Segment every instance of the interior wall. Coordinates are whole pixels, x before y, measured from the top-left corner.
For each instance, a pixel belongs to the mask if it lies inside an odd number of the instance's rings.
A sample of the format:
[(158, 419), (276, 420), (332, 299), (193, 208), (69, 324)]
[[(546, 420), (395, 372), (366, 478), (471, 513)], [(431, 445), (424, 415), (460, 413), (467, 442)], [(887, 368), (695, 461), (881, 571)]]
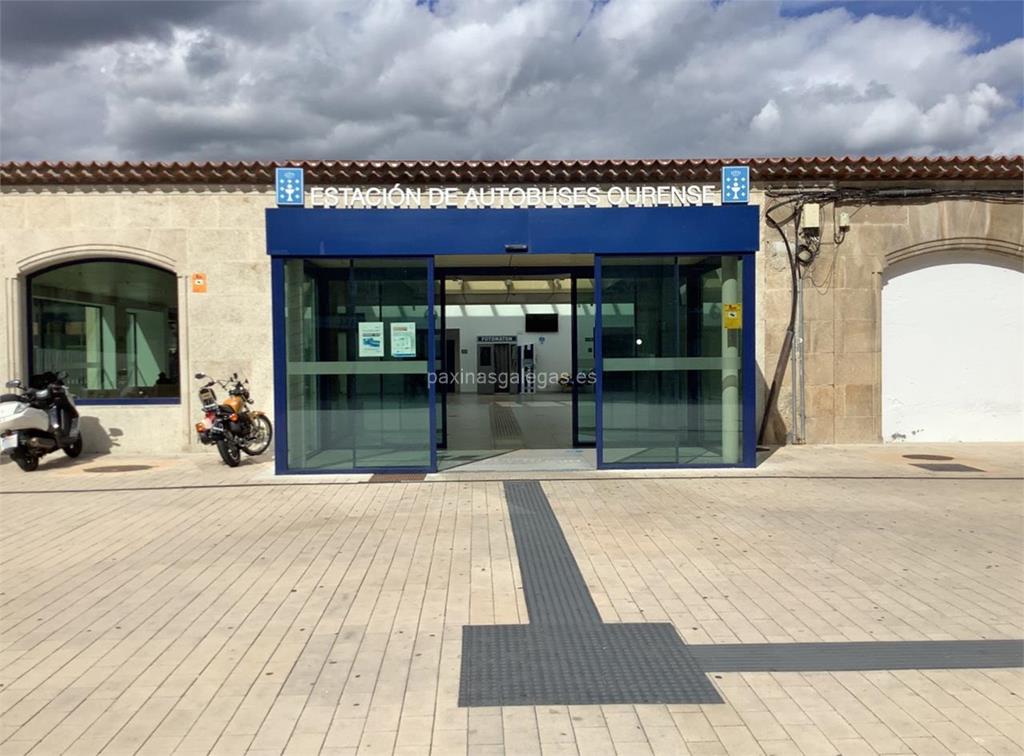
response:
[[(446, 326), (449, 330), (458, 329), (460, 333), (460, 348), (466, 353), (460, 354), (460, 368), (463, 375), (475, 374), (477, 370), (477, 340), (479, 336), (517, 336), (518, 345), (531, 343), (535, 345), (535, 369), (538, 376), (537, 392), (554, 392), (561, 391), (556, 380), (545, 386), (539, 373), (570, 373), (572, 341), (571, 322), (571, 304), (497, 304), (491, 305), (469, 304), (465, 305), (447, 305), (446, 310)], [(525, 333), (525, 313), (554, 313), (558, 315), (558, 331), (550, 333)], [(476, 393), (476, 383), (465, 381), (457, 388), (461, 392)]]

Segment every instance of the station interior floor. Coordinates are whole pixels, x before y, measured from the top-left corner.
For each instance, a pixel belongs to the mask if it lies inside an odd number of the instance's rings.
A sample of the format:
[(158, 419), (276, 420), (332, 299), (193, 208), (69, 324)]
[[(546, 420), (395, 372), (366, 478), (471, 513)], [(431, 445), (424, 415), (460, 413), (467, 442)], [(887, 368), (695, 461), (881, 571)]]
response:
[(582, 449), (572, 447), (571, 393), (547, 392), (532, 394), (481, 394), (462, 392), (447, 394), (448, 449), (438, 450), (438, 470), (459, 468), (460, 472), (538, 470), (591, 470), (596, 467), (594, 448)]

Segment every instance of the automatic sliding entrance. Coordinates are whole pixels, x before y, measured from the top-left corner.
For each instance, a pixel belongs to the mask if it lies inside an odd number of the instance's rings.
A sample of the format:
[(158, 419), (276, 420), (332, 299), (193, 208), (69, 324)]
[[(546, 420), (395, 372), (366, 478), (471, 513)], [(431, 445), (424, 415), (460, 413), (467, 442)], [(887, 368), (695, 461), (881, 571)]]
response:
[[(450, 450), (453, 403), (466, 402), (461, 390), (437, 384), (460, 372), (519, 378), (519, 386), (471, 394), (475, 402), (495, 401), (485, 414), (489, 436), (516, 433), (517, 412), (540, 408), (550, 425), (542, 442), (569, 450), (593, 445), (597, 468), (752, 466), (755, 460), (754, 253), (758, 245), (758, 209), (752, 206), (696, 208), (493, 210), (267, 210), (267, 244), (273, 258), (276, 448), (277, 472), (437, 471), (438, 453)], [(558, 292), (553, 313), (520, 308), (515, 325), (499, 323), (500, 303), (493, 303), (493, 320), (477, 328), (455, 326), (446, 307), (453, 269), (503, 268), (502, 289), (515, 292), (513, 259), (532, 262), (518, 304), (529, 304), (528, 290), (539, 296), (540, 268)], [(536, 372), (534, 384), (524, 379), (528, 359)], [(435, 277), (436, 258), (442, 258), (445, 273)]]
[[(473, 266), (460, 265), (461, 260), (443, 257), (437, 268), (437, 314), (447, 342), (461, 344), (460, 350), (438, 348), (438, 469), (464, 468), (468, 472), (531, 469), (567, 470), (594, 469), (594, 403), (596, 376), (594, 368), (593, 268), (591, 256), (580, 256), (575, 268), (540, 264), (543, 258), (502, 265), (486, 259)], [(578, 317), (580, 294), (590, 317)], [(584, 438), (580, 438), (581, 418)]]

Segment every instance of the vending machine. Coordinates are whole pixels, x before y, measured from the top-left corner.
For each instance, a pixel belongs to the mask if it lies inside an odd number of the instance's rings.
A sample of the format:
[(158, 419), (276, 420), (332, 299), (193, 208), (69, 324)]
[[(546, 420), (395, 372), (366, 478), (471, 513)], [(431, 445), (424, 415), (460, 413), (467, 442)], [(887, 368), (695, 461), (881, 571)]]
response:
[(520, 358), (520, 362), (522, 373), (522, 392), (525, 394), (532, 394), (536, 393), (536, 372), (535, 345), (531, 343), (527, 343), (520, 346), (521, 353)]

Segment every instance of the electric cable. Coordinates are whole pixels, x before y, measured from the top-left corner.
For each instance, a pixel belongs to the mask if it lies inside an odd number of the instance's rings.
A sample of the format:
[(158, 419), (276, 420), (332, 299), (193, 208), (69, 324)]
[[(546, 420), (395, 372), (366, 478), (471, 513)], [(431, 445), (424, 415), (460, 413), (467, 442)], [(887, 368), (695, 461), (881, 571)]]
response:
[(799, 213), (800, 205), (795, 205), (792, 213), (782, 222), (775, 221), (770, 215), (773, 210), (789, 202), (780, 202), (767, 209), (765, 213), (766, 222), (777, 230), (785, 246), (790, 267), (791, 285), (791, 302), (789, 319), (782, 346), (769, 390), (758, 434), (757, 445), (763, 445), (769, 419), (777, 400), (786, 371), (795, 335), (795, 325), (797, 313), (798, 280), (797, 265), (795, 255), (781, 226), (791, 220), (795, 221), (795, 228), (799, 227)]

